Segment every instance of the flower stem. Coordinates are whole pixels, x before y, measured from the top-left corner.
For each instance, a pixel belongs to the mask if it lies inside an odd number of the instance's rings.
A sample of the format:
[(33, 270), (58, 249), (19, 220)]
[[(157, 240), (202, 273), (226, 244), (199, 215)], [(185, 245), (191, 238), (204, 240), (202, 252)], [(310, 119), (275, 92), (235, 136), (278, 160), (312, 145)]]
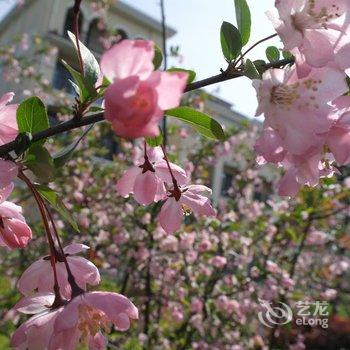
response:
[(84, 290), (77, 285), (74, 275), (72, 273), (61, 243), (55, 223), (52, 215), (46, 203), (44, 203), (45, 208), (48, 215), (55, 234), (56, 239), (59, 246), (63, 262), (64, 262), (68, 277), (68, 281), (71, 287), (72, 291), (72, 298), (73, 298), (84, 293)]
[(55, 300), (51, 307), (54, 308), (61, 307), (64, 303), (60, 291), (57, 274), (56, 265), (56, 250), (54, 242), (51, 233), (50, 227), (47, 216), (45, 210), (45, 206), (43, 200), (38, 192), (33, 185), (28, 177), (20, 170), (18, 177), (26, 183), (28, 187), (31, 191), (38, 206), (43, 221), (48, 242), (50, 250), (50, 260), (53, 271), (54, 279), (54, 285), (53, 287), (55, 295)]
[(164, 155), (164, 160), (165, 160), (169, 171), (171, 176), (174, 188), (172, 192), (174, 197), (177, 201), (180, 199), (182, 193), (179, 187), (176, 179), (173, 173), (168, 159), (164, 145), (161, 145), (162, 150)]

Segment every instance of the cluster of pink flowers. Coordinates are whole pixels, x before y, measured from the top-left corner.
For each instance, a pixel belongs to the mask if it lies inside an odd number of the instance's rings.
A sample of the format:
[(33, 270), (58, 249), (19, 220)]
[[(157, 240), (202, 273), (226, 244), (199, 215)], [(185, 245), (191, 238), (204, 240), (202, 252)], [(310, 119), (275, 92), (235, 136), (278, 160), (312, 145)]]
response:
[(119, 194), (125, 197), (132, 193), (137, 202), (144, 205), (152, 204), (152, 202), (165, 201), (159, 214), (159, 222), (163, 229), (168, 233), (172, 233), (180, 229), (182, 220), (185, 213), (190, 210), (200, 215), (211, 216), (215, 216), (215, 211), (212, 207), (210, 201), (203, 193), (211, 194), (211, 190), (207, 187), (203, 185), (188, 185), (190, 180), (185, 171), (179, 166), (168, 161), (165, 157), (160, 147), (150, 148), (147, 149), (145, 144), (145, 153), (135, 160), (135, 166), (127, 170), (120, 179), (117, 184), (117, 190)]
[[(14, 162), (5, 160), (0, 158), (0, 245), (12, 249), (25, 247), (32, 238), (32, 233), (30, 227), (26, 224), (25, 219), (22, 214), (22, 208), (19, 206), (7, 200), (11, 193), (14, 187), (13, 180), (16, 178), (18, 169)], [(18, 132), (16, 117), (17, 104), (12, 104), (8, 105), (12, 100), (15, 94), (11, 93), (7, 93), (0, 98), (0, 145), (1, 145), (14, 140)]]
[[(25, 297), (15, 305), (14, 311), (34, 315), (19, 327), (12, 337), (11, 346), (16, 349), (28, 348), (33, 349), (76, 349), (78, 343), (88, 344), (90, 349), (102, 349), (106, 347), (107, 341), (101, 331), (108, 332), (113, 323), (117, 330), (126, 331), (130, 325), (130, 319), (138, 319), (138, 310), (130, 300), (120, 294), (108, 292), (86, 292), (87, 285), (96, 286), (100, 281), (100, 275), (96, 266), (86, 259), (73, 255), (89, 248), (81, 244), (72, 244), (63, 249), (61, 253), (50, 245), (51, 249), (51, 255), (40, 259), (29, 267), (18, 281), (18, 289)], [(21, 207), (7, 200), (14, 187), (13, 181), (17, 176), (21, 166), (10, 160), (0, 159), (0, 245), (12, 249), (26, 247), (32, 237), (32, 233), (23, 216)], [(16, 138), (18, 131), (16, 116), (17, 105), (6, 105), (13, 99), (14, 93), (9, 93), (0, 98), (0, 146)]]
[(154, 71), (153, 59), (154, 57), (154, 45), (152, 41), (138, 40), (124, 40), (104, 53), (101, 59), (101, 70), (104, 75), (111, 83), (107, 89), (105, 95), (105, 118), (112, 123), (113, 129), (117, 135), (129, 138), (133, 138), (143, 136), (147, 136), (151, 137), (159, 135), (159, 129), (158, 124), (164, 113), (165, 110), (179, 106), (181, 96), (187, 81), (187, 74), (182, 72), (171, 73), (167, 72)]
[[(76, 349), (79, 343), (88, 345), (90, 349), (104, 349), (107, 345), (107, 340), (102, 332), (109, 332), (112, 324), (120, 331), (126, 331), (130, 325), (130, 319), (138, 319), (138, 310), (132, 302), (122, 295), (116, 293), (95, 291), (91, 292), (86, 291), (87, 284), (95, 286), (100, 282), (100, 275), (96, 266), (84, 258), (73, 255), (89, 248), (81, 244), (72, 244), (64, 248), (64, 257), (56, 250), (55, 263), (59, 290), (64, 299), (58, 299), (54, 289), (54, 277), (52, 269), (50, 256), (44, 257), (33, 264), (24, 272), (18, 283), (18, 288), (25, 296), (14, 306), (13, 310), (20, 313), (34, 315), (19, 327), (14, 334), (11, 341), (11, 346), (16, 349), (30, 348), (37, 349)], [(77, 285), (78, 293), (72, 290), (71, 282), (68, 276), (64, 261), (66, 259)]]
[(295, 0), (276, 1), (276, 10), (267, 13), (284, 45), (284, 49), (292, 52), (295, 57), (295, 66), (285, 69), (273, 69), (264, 73), (262, 81), (254, 81), (259, 103), (256, 115), (265, 114), (264, 132), (255, 145), (259, 163), (269, 162), (278, 164), (284, 167), (285, 173), (279, 184), (280, 195), (295, 196), (302, 185), (314, 186), (318, 184), (320, 178), (332, 176), (338, 170), (333, 166), (334, 160), (339, 165), (350, 164), (350, 126), (349, 122), (350, 98), (342, 96), (348, 91), (345, 71), (350, 68), (350, 34), (349, 3), (345, 1), (323, 0), (325, 1)]

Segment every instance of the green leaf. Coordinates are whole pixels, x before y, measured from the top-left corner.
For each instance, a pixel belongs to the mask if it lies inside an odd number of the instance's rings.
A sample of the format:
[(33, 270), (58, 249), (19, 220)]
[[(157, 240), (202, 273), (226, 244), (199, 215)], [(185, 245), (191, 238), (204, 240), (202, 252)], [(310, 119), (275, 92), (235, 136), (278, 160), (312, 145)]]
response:
[(221, 45), (223, 54), (225, 58), (229, 61), (236, 59), (240, 53), (242, 48), (242, 40), (241, 35), (239, 31), (235, 26), (228, 22), (223, 22), (220, 32)]
[(274, 46), (269, 46), (266, 50), (266, 56), (268, 60), (272, 63), (278, 61), (280, 58), (280, 53), (279, 49)]
[(53, 190), (47, 186), (34, 184), (37, 190), (46, 201), (51, 204), (51, 205), (69, 224), (78, 232), (80, 232), (77, 224), (67, 208), (59, 196), (58, 193)]
[(101, 107), (97, 106), (92, 106), (89, 108), (89, 112), (93, 112), (93, 113), (97, 112), (101, 112), (105, 111), (105, 109)]
[(150, 147), (156, 147), (162, 144), (163, 142), (163, 136), (161, 132), (160, 133), (158, 136), (150, 138), (147, 137), (145, 138), (147, 143)]
[(24, 161), (24, 165), (29, 168), (40, 181), (45, 182), (49, 182), (53, 181), (55, 172), (53, 160), (46, 148), (39, 144), (33, 144), (28, 150), (25, 157)]
[(266, 70), (266, 62), (263, 60), (256, 60), (251, 63), (253, 63), (260, 74), (261, 77), (262, 75)]
[[(90, 93), (90, 94), (94, 95), (96, 92), (95, 88), (95, 84), (101, 74), (99, 65), (96, 59), (89, 49), (85, 45), (79, 41), (79, 45), (82, 58), (83, 62), (84, 74), (84, 80), (87, 87)], [(76, 38), (74, 34), (68, 31), (68, 35), (77, 50), (78, 50), (76, 43)]]
[(238, 29), (240, 31), (242, 40), (242, 46), (245, 46), (248, 42), (250, 37), (251, 29), (251, 15), (249, 7), (246, 1), (247, 0), (235, 0), (235, 5), (236, 17)]
[(178, 68), (174, 67), (167, 70), (169, 72), (184, 72), (188, 74), (187, 83), (188, 84), (189, 84), (195, 80), (196, 76), (196, 72), (192, 71), (193, 70), (188, 70), (180, 68)]
[(282, 55), (284, 59), (289, 59), (293, 58), (293, 54), (291, 52), (287, 51), (282, 51)]
[(168, 110), (164, 113), (168, 116), (174, 117), (189, 124), (196, 129), (199, 133), (208, 138), (222, 141), (226, 139), (224, 132), (220, 124), (215, 120), (206, 114), (203, 113), (188, 107), (179, 107), (172, 109)]
[(53, 158), (54, 165), (57, 169), (65, 165), (71, 158), (76, 148), (80, 142), (93, 127), (93, 125), (91, 125), (87, 127), (79, 138), (68, 146), (59, 152), (54, 155)]
[(74, 81), (78, 87), (79, 91), (78, 92), (81, 102), (85, 102), (90, 96), (89, 90), (88, 89), (85, 85), (84, 79), (82, 75), (77, 71), (70, 66), (66, 61), (62, 60), (61, 61), (62, 63), (72, 76), (74, 80)]
[(286, 228), (286, 233), (289, 235), (293, 242), (298, 242), (298, 235), (294, 228), (288, 227), (290, 228)]
[(163, 55), (161, 49), (156, 45), (155, 44), (154, 51), (154, 57), (153, 61), (154, 69), (157, 70), (160, 68), (163, 60)]
[(261, 79), (260, 73), (255, 65), (251, 60), (247, 59), (245, 63), (244, 70), (244, 75), (253, 80), (254, 79)]
[[(27, 133), (34, 134), (49, 128), (49, 122), (45, 105), (38, 97), (30, 97), (22, 102), (17, 109), (17, 122), (20, 133)], [(45, 139), (38, 141), (36, 142), (40, 144), (45, 144)]]
[(103, 78), (103, 80), (102, 84), (98, 90), (98, 96), (97, 94), (96, 99), (98, 99), (102, 97), (104, 97), (106, 91), (108, 87), (111, 83), (105, 75)]

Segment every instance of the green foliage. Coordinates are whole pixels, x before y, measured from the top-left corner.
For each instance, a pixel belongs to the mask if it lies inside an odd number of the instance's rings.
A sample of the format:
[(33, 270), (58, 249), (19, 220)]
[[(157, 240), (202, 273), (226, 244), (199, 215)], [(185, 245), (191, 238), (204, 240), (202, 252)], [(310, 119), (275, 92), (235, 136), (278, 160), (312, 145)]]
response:
[(154, 51), (154, 57), (153, 61), (154, 69), (157, 70), (161, 67), (163, 59), (163, 55), (161, 49), (156, 45), (155, 44)]
[(81, 102), (84, 102), (89, 98), (90, 94), (88, 89), (85, 84), (84, 79), (84, 77), (77, 71), (70, 66), (66, 61), (62, 60), (61, 61), (62, 63), (72, 76), (74, 80), (73, 86), (75, 89), (77, 94), (80, 98)]
[[(17, 122), (20, 133), (27, 133), (34, 134), (49, 128), (49, 122), (45, 105), (38, 97), (31, 97), (21, 102), (17, 109)], [(43, 145), (46, 140), (41, 140), (36, 142)]]
[(190, 125), (196, 129), (200, 134), (210, 139), (214, 139), (224, 141), (226, 137), (222, 128), (220, 124), (215, 120), (208, 115), (204, 113), (200, 112), (189, 107), (179, 107), (172, 109), (168, 110), (164, 113), (168, 116), (174, 117)]
[(91, 125), (87, 127), (79, 138), (73, 142), (68, 146), (57, 153), (53, 156), (54, 167), (58, 168), (64, 166), (72, 157), (73, 154), (76, 148), (80, 142), (93, 127), (93, 125)]
[(269, 46), (266, 50), (266, 56), (267, 58), (271, 63), (276, 62), (280, 59), (280, 53), (279, 49), (274, 46)]
[(294, 57), (292, 53), (288, 51), (282, 51), (282, 55), (284, 59), (292, 59)]
[(151, 138), (145, 138), (147, 143), (150, 147), (156, 147), (162, 144), (163, 142), (163, 136), (161, 132), (160, 133), (158, 136)]
[(57, 192), (56, 192), (47, 186), (41, 185), (35, 185), (36, 188), (41, 195), (66, 221), (79, 233), (79, 229), (77, 224), (70, 212), (64, 204)]
[(251, 60), (247, 59), (245, 62), (244, 71), (244, 75), (251, 79), (261, 79), (261, 76), (256, 66), (255, 65)]
[(169, 72), (184, 72), (188, 74), (187, 83), (188, 84), (189, 84), (194, 81), (196, 77), (196, 73), (195, 71), (179, 68), (174, 67), (167, 70)]
[(265, 65), (266, 67), (266, 62), (263, 60), (257, 60), (253, 61), (253, 63), (254, 65), (258, 71), (260, 75), (261, 77), (262, 75), (266, 70)]
[(25, 157), (24, 161), (24, 165), (30, 169), (41, 182), (51, 182), (54, 178), (55, 170), (53, 160), (46, 148), (39, 144), (33, 144), (28, 150)]
[(221, 46), (223, 54), (227, 61), (231, 62), (237, 58), (241, 51), (242, 47), (242, 40), (241, 35), (239, 31), (235, 26), (228, 22), (223, 22), (221, 27), (220, 34)]
[[(85, 45), (79, 41), (79, 45), (82, 58), (83, 62), (84, 74), (84, 82), (89, 92), (93, 97), (96, 93), (95, 85), (101, 73), (99, 65), (96, 59), (89, 49)], [(68, 35), (77, 50), (78, 50), (76, 42), (76, 38), (74, 34), (68, 31)]]
[(245, 46), (248, 42), (250, 37), (251, 29), (251, 15), (249, 7), (246, 1), (247, 0), (235, 0), (235, 5), (236, 17), (238, 29), (240, 31), (242, 40), (242, 46)]

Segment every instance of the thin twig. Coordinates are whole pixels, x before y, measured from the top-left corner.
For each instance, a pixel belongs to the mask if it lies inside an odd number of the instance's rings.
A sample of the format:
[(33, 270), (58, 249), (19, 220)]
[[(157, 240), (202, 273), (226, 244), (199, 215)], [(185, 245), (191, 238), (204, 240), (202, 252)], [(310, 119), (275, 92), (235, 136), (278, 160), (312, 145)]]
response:
[(278, 34), (276, 33), (260, 40), (253, 45), (243, 53), (242, 54), (238, 60), (237, 59), (236, 66), (239, 62), (243, 61), (244, 57), (251, 51), (256, 47), (262, 43), (275, 37), (277, 37)]
[(84, 76), (84, 68), (82, 56), (80, 47), (80, 43), (79, 36), (80, 38), (79, 29), (79, 20), (81, 0), (75, 0), (74, 9), (73, 7), (74, 17), (74, 28), (76, 43), (78, 55), (79, 62), (81, 74)]

